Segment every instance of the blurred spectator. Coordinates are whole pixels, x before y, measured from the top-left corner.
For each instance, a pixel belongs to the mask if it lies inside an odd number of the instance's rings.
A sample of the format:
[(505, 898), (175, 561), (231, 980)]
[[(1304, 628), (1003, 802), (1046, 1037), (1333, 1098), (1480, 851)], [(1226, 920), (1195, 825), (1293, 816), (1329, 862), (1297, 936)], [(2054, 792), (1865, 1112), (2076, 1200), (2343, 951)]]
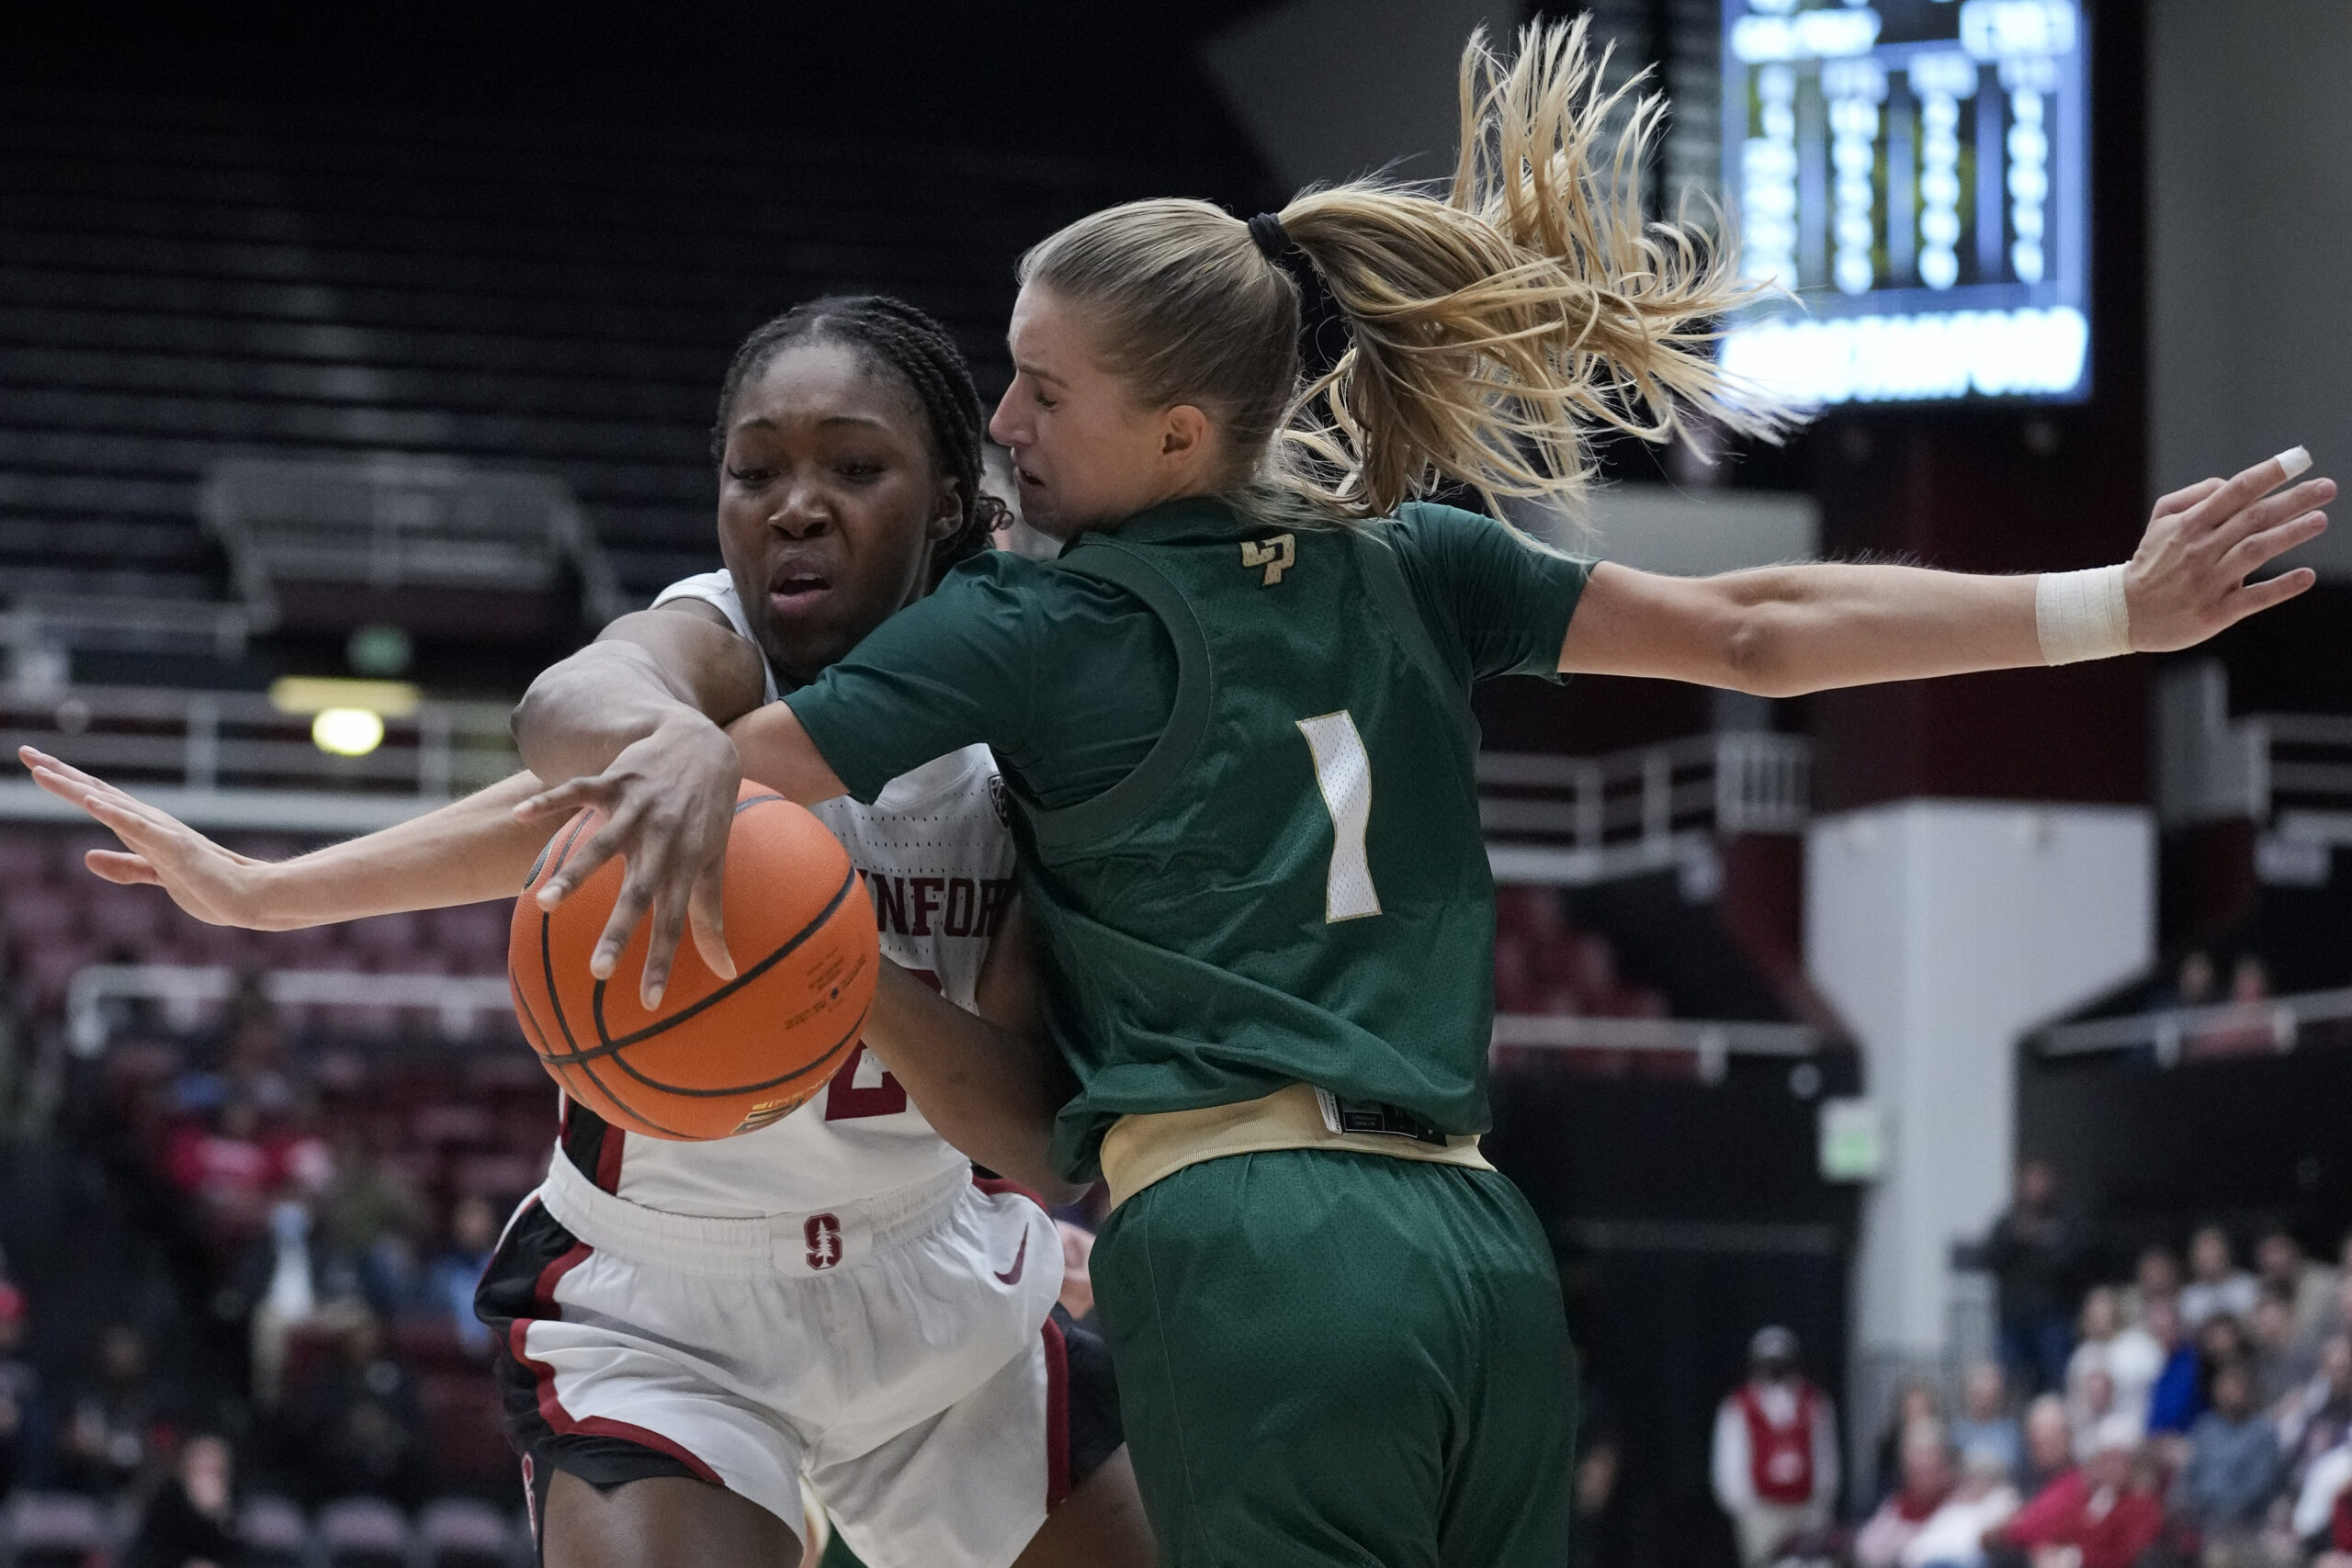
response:
[[(2311, 1467), (2297, 1492), (2290, 1517), (2290, 1529), (2297, 1538), (2323, 1554), (2352, 1554), (2352, 1442), (2345, 1442), (2323, 1454)], [(2313, 1568), (2352, 1563), (2352, 1556), (2321, 1555)]]
[(467, 1353), (485, 1357), (492, 1347), (491, 1332), (473, 1312), (474, 1292), (500, 1235), (500, 1218), (487, 1198), (476, 1192), (461, 1196), (451, 1210), (447, 1245), (427, 1269), (425, 1298), (427, 1309), (436, 1316), (446, 1315)]
[(1851, 1552), (1858, 1568), (1895, 1568), (1906, 1561), (1905, 1551), (1954, 1495), (1957, 1480), (1953, 1456), (1945, 1432), (1935, 1420), (1912, 1421), (1900, 1435), (1897, 1485), (1857, 1532)]
[(418, 1297), (420, 1278), (413, 1240), (423, 1216), (423, 1206), (409, 1183), (379, 1158), (360, 1126), (346, 1124), (338, 1129), (334, 1144), (334, 1173), (325, 1190), (320, 1217), (324, 1250), (356, 1267), (368, 1303), (379, 1314), (398, 1314)]
[(2055, 1393), (2041, 1395), (2030, 1404), (2023, 1418), (2024, 1460), (2019, 1477), (2022, 1491), (2030, 1497), (2037, 1497), (2058, 1481), (2075, 1472), (2076, 1461), (2073, 1431), (2063, 1399)]
[(249, 1325), (253, 1398), (265, 1410), (276, 1409), (281, 1399), (289, 1337), (296, 1329), (313, 1323), (345, 1323), (365, 1311), (355, 1269), (317, 1255), (311, 1213), (302, 1201), (285, 1197), (271, 1207), (268, 1234), (254, 1244), (241, 1270), (245, 1294), (254, 1303)]
[(120, 1323), (105, 1328), (99, 1339), (94, 1377), (76, 1395), (59, 1443), (61, 1477), (71, 1487), (107, 1496), (146, 1477), (175, 1440), (175, 1424), (152, 1372), (147, 1337), (135, 1326)]
[(1985, 1539), (2018, 1513), (2021, 1502), (2010, 1475), (1988, 1450), (1962, 1457), (1960, 1480), (1951, 1495), (1904, 1548), (1900, 1561), (1904, 1568), (1973, 1568), (1986, 1561)]
[(22, 1354), (27, 1327), (28, 1305), (22, 1291), (0, 1280), (0, 1499), (5, 1499), (34, 1461), (42, 1432), (39, 1374)]
[(2080, 1319), (2080, 1341), (2069, 1360), (2066, 1386), (2070, 1404), (2081, 1404), (2081, 1389), (2086, 1378), (2096, 1372), (2106, 1374), (2110, 1387), (2109, 1410), (2132, 1416), (2145, 1429), (2150, 1392), (2164, 1366), (2165, 1353), (2155, 1338), (2141, 1326), (2124, 1323), (2117, 1291), (2102, 1285), (2086, 1293)]
[(2339, 1447), (2352, 1429), (2352, 1337), (2331, 1335), (2321, 1346), (2316, 1370), (2308, 1382), (2274, 1410), (2271, 1416), (2278, 1433), (2281, 1451), (2293, 1483), (2301, 1484), (2321, 1455)]
[(2157, 1299), (2174, 1300), (2184, 1283), (2179, 1258), (2168, 1247), (2158, 1244), (2143, 1248), (2136, 1260), (2132, 1282), (2119, 1292), (2119, 1304), (2126, 1323), (2143, 1326), (2149, 1303)]
[(1964, 1380), (1961, 1412), (1951, 1427), (1952, 1444), (1965, 1472), (1982, 1459), (1996, 1461), (2001, 1474), (2013, 1480), (2023, 1474), (2025, 1455), (2022, 1435), (2017, 1419), (2008, 1412), (2007, 1382), (1997, 1363), (1985, 1361), (1972, 1368)]
[(1775, 1325), (1760, 1329), (1750, 1342), (1750, 1377), (1720, 1405), (1713, 1431), (1712, 1472), (1715, 1498), (1735, 1524), (1743, 1568), (1763, 1568), (1791, 1537), (1820, 1529), (1828, 1522), (1840, 1486), (1835, 1412), (1829, 1399), (1799, 1373), (1799, 1342), (1790, 1330)]
[(2317, 1369), (2317, 1346), (2298, 1333), (2294, 1305), (2290, 1294), (2264, 1286), (2246, 1325), (2252, 1347), (2256, 1404), (2266, 1409), (2301, 1391)]
[(164, 1173), (171, 1185), (191, 1201), (203, 1230), (215, 1237), (237, 1242), (262, 1230), (268, 1201), (281, 1174), (263, 1141), (261, 1112), (251, 1098), (236, 1094), (226, 1099), (209, 1119), (199, 1117), (184, 1121), (172, 1134), (164, 1152)]
[(2291, 1305), (2296, 1337), (2313, 1346), (2333, 1327), (2336, 1303), (2337, 1271), (2307, 1257), (2296, 1237), (2281, 1224), (2267, 1226), (2256, 1244), (2255, 1259), (2257, 1281), (2263, 1289), (2281, 1294)]
[(411, 1375), (389, 1354), (380, 1325), (372, 1316), (361, 1315), (345, 1328), (336, 1345), (336, 1357), (309, 1400), (295, 1427), (302, 1436), (300, 1457), (311, 1498), (318, 1503), (355, 1495), (382, 1495), (413, 1506), (421, 1494), (424, 1460), (416, 1393)]
[(283, 1033), (277, 1007), (267, 998), (259, 974), (242, 976), (223, 1021), (224, 1047), (220, 1073), (232, 1094), (248, 1098), (267, 1114), (283, 1114), (292, 1104), (297, 1079), (284, 1046)]
[(2258, 1530), (2281, 1474), (2276, 1433), (2256, 1409), (2252, 1371), (2241, 1361), (2217, 1367), (2211, 1378), (2211, 1406), (2190, 1431), (2188, 1459), (2173, 1485), (2173, 1509), (2193, 1523), (2209, 1547), (2242, 1541)]
[(1592, 1568), (1622, 1561), (1631, 1554), (1632, 1542), (1626, 1540), (1630, 1522), (1622, 1501), (1623, 1438), (1594, 1391), (1588, 1391), (1573, 1474), (1572, 1497), (1575, 1523), (1571, 1542), (1573, 1568)]
[(2034, 1568), (2133, 1568), (2164, 1533), (2165, 1517), (2152, 1462), (2119, 1427), (2099, 1444), (2086, 1463), (2053, 1481), (1991, 1536), (1991, 1544), (2021, 1553)]
[(2222, 1313), (2242, 1320), (2251, 1314), (2258, 1291), (2254, 1276), (2237, 1269), (2228, 1233), (2218, 1224), (2206, 1224), (2194, 1233), (2189, 1251), (2191, 1279), (2179, 1292), (2179, 1306), (2184, 1324), (2192, 1334), (2201, 1329), (2208, 1320)]
[(2025, 1159), (2018, 1169), (2015, 1201), (1995, 1224), (1984, 1247), (1984, 1263), (1996, 1277), (2004, 1357), (2015, 1383), (2028, 1393), (2063, 1388), (2071, 1343), (2071, 1309), (2075, 1277), (2086, 1248), (2083, 1224), (2062, 1210), (2056, 1171), (2048, 1160), (2037, 1156)]
[(2218, 975), (2211, 955), (2200, 950), (2190, 952), (2183, 957), (2177, 975), (2175, 1001), (2180, 1007), (2194, 1007), (2210, 1005), (2218, 999)]
[(2211, 1383), (2218, 1370), (2225, 1365), (2251, 1363), (2254, 1349), (2239, 1319), (2224, 1314), (2209, 1319), (2196, 1334), (2199, 1372), (2199, 1413), (2212, 1404)]
[(1914, 1428), (1926, 1423), (1940, 1429), (1942, 1411), (1935, 1391), (1929, 1383), (1914, 1378), (1897, 1386), (1886, 1423), (1872, 1450), (1872, 1464), (1866, 1500), (1869, 1506), (1883, 1501), (1899, 1488), (1903, 1467), (1903, 1445)]
[(2185, 1434), (2203, 1408), (2201, 1361), (2195, 1343), (2186, 1335), (2175, 1300), (2162, 1298), (2151, 1303), (2144, 1320), (2144, 1327), (2165, 1353), (2165, 1360), (2151, 1392), (2148, 1426), (2150, 1433)]
[(123, 1560), (123, 1568), (238, 1568), (244, 1551), (234, 1532), (232, 1450), (225, 1438), (201, 1432), (187, 1438), (179, 1449), (173, 1475), (151, 1498)]
[(2103, 1367), (2094, 1366), (2083, 1377), (2077, 1397), (2069, 1400), (2068, 1412), (2077, 1459), (2086, 1459), (2098, 1443), (2118, 1429), (2130, 1432), (2135, 1440), (2145, 1433), (2144, 1418), (2134, 1412), (2119, 1408), (2113, 1380)]
[(1071, 1317), (1083, 1324), (1091, 1324), (1095, 1310), (1095, 1296), (1091, 1276), (1091, 1255), (1096, 1241), (1094, 1233), (1071, 1221), (1065, 1219), (1056, 1221), (1061, 1238), (1063, 1257), (1063, 1281), (1059, 1302)]

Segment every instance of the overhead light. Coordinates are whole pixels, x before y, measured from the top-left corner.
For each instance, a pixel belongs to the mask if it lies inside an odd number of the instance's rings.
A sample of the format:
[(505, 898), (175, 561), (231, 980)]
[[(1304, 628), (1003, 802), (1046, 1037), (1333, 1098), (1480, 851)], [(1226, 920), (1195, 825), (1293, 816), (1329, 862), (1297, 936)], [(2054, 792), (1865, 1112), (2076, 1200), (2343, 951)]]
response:
[(381, 716), (366, 708), (329, 707), (317, 712), (311, 729), (313, 742), (321, 750), (334, 755), (355, 757), (368, 755), (379, 746), (386, 731)]
[(357, 709), (380, 717), (402, 718), (415, 715), (422, 698), (418, 687), (407, 682), (323, 677), (287, 676), (275, 681), (268, 691), (271, 703), (279, 712), (295, 715), (319, 714), (331, 709)]

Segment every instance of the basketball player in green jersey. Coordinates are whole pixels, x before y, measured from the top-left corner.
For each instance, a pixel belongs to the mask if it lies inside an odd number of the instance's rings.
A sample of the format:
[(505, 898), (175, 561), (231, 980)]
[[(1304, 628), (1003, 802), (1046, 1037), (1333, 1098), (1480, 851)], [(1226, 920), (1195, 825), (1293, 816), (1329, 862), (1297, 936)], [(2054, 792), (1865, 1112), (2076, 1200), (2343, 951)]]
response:
[[(1663, 439), (1685, 406), (1755, 429), (1770, 422), (1719, 384), (1707, 324), (1747, 296), (1726, 259), (1674, 228), (1648, 227), (1608, 171), (1634, 166), (1659, 109), (1645, 104), (1612, 151), (1578, 30), (1534, 28), (1506, 71), (1475, 43), (1464, 63), (1464, 155), (1443, 197), (1368, 181), (1310, 193), (1246, 224), (1199, 202), (1140, 202), (1083, 219), (1028, 254), (1010, 338), (1017, 373), (991, 428), (1013, 455), (1027, 521), (1069, 544), (1052, 564), (996, 554), (964, 568), (811, 682), (730, 728), (743, 773), (805, 801), (871, 794), (916, 761), (977, 740), (994, 747), (1008, 783), (1053, 1037), (1078, 1083), (1053, 1132), (1067, 1177), (1106, 1176), (1115, 1203), (1092, 1262), (1143, 1497), (1170, 1564), (1554, 1566), (1565, 1558), (1573, 1374), (1548, 1246), (1522, 1199), (1478, 1156), (1491, 1003), (1492, 897), (1475, 797), (1470, 686), (1487, 676), (1586, 671), (1676, 678), (1768, 694), (2184, 647), (2309, 586), (2302, 570), (2248, 586), (2248, 573), (2324, 528), (2324, 479), (2263, 499), (2309, 463), (2299, 451), (2162, 500), (2132, 561), (2098, 571), (1996, 580), (1886, 566), (1794, 566), (1683, 581), (1544, 552), (1489, 519), (1408, 500), (1440, 479), (1500, 496), (1576, 497), (1591, 423)], [(649, 906), (670, 912), (640, 984), (658, 987), (691, 889), (707, 902), (714, 870), (666, 852), (650, 824), (632, 847), (631, 877), (592, 968), (609, 976), (623, 936)], [(1352, 342), (1334, 372), (1299, 397), (1293, 253), (1328, 288)], [(546, 676), (517, 718), (526, 757), (543, 778), (537, 715), (575, 710), (628, 672), (587, 656)], [(647, 728), (629, 765), (554, 789), (526, 811), (635, 804), (652, 750), (689, 749)], [(731, 768), (662, 774), (670, 817), (718, 820), (734, 799)], [(554, 902), (594, 868), (583, 854), (543, 897)], [(941, 1009), (942, 1032), (990, 1027)]]

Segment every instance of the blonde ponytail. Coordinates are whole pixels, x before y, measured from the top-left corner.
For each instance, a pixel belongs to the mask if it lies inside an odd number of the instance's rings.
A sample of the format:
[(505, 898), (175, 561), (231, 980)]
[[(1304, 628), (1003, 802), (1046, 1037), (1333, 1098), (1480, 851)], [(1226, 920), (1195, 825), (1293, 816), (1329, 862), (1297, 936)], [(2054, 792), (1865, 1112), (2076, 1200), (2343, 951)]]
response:
[(1351, 331), (1351, 345), (1327, 374), (1297, 387), (1297, 288), (1242, 222), (1200, 202), (1145, 201), (1095, 214), (1049, 238), (1023, 259), (1022, 276), (1101, 311), (1137, 394), (1151, 405), (1194, 401), (1223, 423), (1247, 480), (1268, 481), (1342, 519), (1378, 516), (1444, 482), (1475, 489), (1498, 514), (1506, 497), (1577, 504), (1590, 474), (1586, 435), (1596, 426), (1661, 443), (1690, 409), (1748, 434), (1775, 434), (1783, 418), (1767, 400), (1728, 384), (1713, 355), (1716, 320), (1758, 292), (1736, 275), (1736, 251), (1684, 222), (1644, 223), (1639, 167), (1667, 107), (1657, 94), (1639, 97), (1612, 138), (1607, 124), (1631, 87), (1605, 93), (1578, 20), (1526, 27), (1508, 64), (1475, 33), (1461, 62), (1462, 149), (1445, 194), (1374, 177), (1302, 193), (1277, 214), (1284, 235), (1320, 276)]

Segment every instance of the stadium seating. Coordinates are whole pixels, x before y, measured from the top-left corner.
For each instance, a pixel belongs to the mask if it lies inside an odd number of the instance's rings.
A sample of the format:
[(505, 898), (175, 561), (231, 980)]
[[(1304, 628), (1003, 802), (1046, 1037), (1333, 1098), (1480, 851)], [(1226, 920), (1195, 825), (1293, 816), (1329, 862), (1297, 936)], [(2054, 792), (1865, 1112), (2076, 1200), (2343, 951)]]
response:
[(943, 158), (855, 146), (751, 148), (698, 138), (583, 128), (541, 132), (337, 117), (333, 136), (286, 114), (24, 94), (0, 107), (0, 592), (19, 602), (67, 594), (202, 602), (231, 596), (220, 556), (197, 527), (197, 491), (209, 467), (229, 455), (341, 460), (369, 454), (418, 454), (541, 472), (571, 487), (632, 596), (713, 563), (707, 433), (715, 390), (735, 341), (762, 318), (817, 292), (857, 287), (899, 290), (944, 317), (985, 367), (997, 366), (1013, 257), (1055, 223), (1118, 193), (1118, 171), (1084, 160)]

